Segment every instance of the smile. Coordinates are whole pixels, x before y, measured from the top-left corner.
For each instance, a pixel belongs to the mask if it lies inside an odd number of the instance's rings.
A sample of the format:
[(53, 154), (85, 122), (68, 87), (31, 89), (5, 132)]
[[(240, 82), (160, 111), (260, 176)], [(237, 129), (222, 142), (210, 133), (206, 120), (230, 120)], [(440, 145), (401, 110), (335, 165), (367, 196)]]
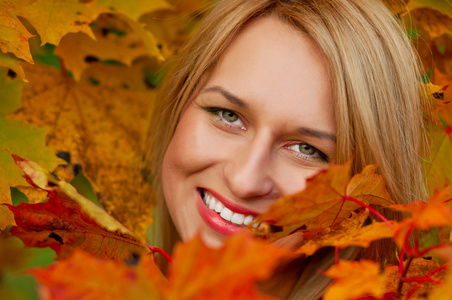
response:
[(255, 217), (257, 213), (244, 208), (226, 199), (212, 190), (209, 190), (198, 188), (198, 198), (196, 203), (199, 214), (207, 226), (219, 234), (226, 237), (244, 230), (244, 226), (252, 224), (253, 227), (258, 225), (253, 224)]
[[(214, 211), (220, 215), (223, 219), (239, 226), (245, 225), (246, 226), (251, 224), (254, 220), (254, 215), (248, 215), (234, 212), (228, 208), (219, 200), (215, 197), (207, 190), (202, 190), (201, 195), (204, 203), (210, 210)], [(258, 224), (253, 224), (253, 227), (256, 228)]]

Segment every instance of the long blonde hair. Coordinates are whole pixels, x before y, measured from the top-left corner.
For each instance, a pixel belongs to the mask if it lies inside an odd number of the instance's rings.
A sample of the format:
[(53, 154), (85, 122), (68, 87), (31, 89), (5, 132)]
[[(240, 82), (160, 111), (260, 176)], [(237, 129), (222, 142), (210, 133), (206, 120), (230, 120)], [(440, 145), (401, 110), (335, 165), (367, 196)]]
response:
[[(416, 199), (423, 199), (425, 194), (420, 158), (424, 139), (421, 109), (418, 59), (398, 21), (380, 1), (346, 0), (225, 0), (217, 3), (173, 62), (172, 70), (168, 73), (155, 107), (149, 136), (151, 145), (147, 162), (151, 170), (158, 205), (156, 230), (153, 238), (168, 251), (179, 237), (170, 218), (163, 196), (161, 178), (163, 157), (175, 131), (182, 109), (202, 77), (218, 60), (226, 48), (245, 24), (261, 16), (272, 15), (290, 24), (307, 35), (318, 45), (328, 66), (335, 105), (337, 128), (337, 163), (343, 163), (354, 156), (353, 173), (359, 172), (365, 165), (378, 163), (380, 172), (384, 177), (389, 192), (396, 203), (407, 203)], [(371, 256), (376, 259), (388, 256), (390, 250), (381, 245), (376, 245)], [(322, 287), (312, 287), (321, 291)]]

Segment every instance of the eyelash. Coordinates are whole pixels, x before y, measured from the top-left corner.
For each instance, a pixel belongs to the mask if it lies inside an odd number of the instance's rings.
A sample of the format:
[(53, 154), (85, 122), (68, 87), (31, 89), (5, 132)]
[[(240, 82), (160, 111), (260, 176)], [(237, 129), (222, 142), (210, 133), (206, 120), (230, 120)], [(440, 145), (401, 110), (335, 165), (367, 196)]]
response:
[[(215, 116), (222, 124), (231, 128), (238, 127), (242, 130), (246, 130), (244, 123), (239, 115), (233, 111), (230, 110), (217, 107), (207, 107), (209, 108), (205, 108), (205, 110)], [(223, 112), (227, 112), (231, 113), (236, 116), (237, 116), (237, 118), (234, 122), (238, 120), (242, 123), (242, 125), (238, 125), (228, 121), (220, 114)]]
[[(329, 159), (327, 155), (322, 152), (315, 147), (310, 145), (306, 143), (298, 143), (290, 145), (284, 147), (294, 152), (296, 156), (302, 159), (308, 160), (311, 161), (320, 160), (329, 163)], [(302, 146), (300, 145), (305, 145), (313, 149), (313, 154), (311, 155), (301, 153), (301, 151), (292, 150), (291, 147), (296, 146)]]
[[(315, 147), (309, 144), (305, 143), (298, 143), (285, 146), (285, 148), (295, 153), (295, 156), (302, 159), (311, 161), (320, 160), (329, 163), (329, 159), (327, 155), (326, 155)], [(235, 120), (239, 120), (242, 124), (244, 123), (239, 115), (233, 111), (217, 107), (208, 107), (203, 109), (205, 110), (213, 115), (224, 125), (228, 127), (233, 128), (239, 126), (241, 130), (246, 130), (244, 125), (240, 126), (226, 120), (221, 114), (223, 112), (228, 112), (234, 114), (238, 118)], [(293, 150), (289, 148), (293, 147), (299, 145), (306, 145), (314, 150), (313, 155), (304, 154), (299, 151)], [(314, 155), (317, 154), (317, 157)]]

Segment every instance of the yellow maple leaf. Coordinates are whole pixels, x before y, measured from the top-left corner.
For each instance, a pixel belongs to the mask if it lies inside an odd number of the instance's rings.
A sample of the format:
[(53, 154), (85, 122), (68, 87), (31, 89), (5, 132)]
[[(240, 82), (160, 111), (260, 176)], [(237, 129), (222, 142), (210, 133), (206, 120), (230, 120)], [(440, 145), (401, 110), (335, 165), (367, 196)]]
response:
[(28, 39), (33, 36), (27, 30), (17, 17), (17, 12), (35, 1), (31, 0), (5, 0), (0, 2), (0, 50), (5, 53), (9, 52), (13, 53), (17, 57), (23, 59), (29, 63), (33, 63), (33, 59), (29, 50)]
[[(74, 170), (81, 169), (92, 181), (97, 189), (99, 199), (106, 209), (129, 228), (144, 236), (147, 228), (151, 222), (152, 203), (150, 197), (150, 186), (145, 180), (140, 169), (142, 138), (147, 127), (148, 110), (142, 108), (148, 107), (148, 101), (153, 98), (146, 87), (141, 73), (121, 66), (103, 66), (110, 69), (102, 74), (107, 77), (95, 78), (88, 73), (78, 84), (67, 78), (62, 72), (50, 67), (36, 65), (25, 70), (30, 82), (25, 87), (22, 102), (22, 109), (10, 116), (50, 130), (47, 136), (47, 144), (54, 149), (56, 153), (65, 153)], [(57, 174), (67, 180), (71, 180), (75, 174)], [(111, 82), (117, 82), (118, 86), (109, 85), (109, 76), (116, 79)], [(124, 79), (119, 85), (120, 78)]]
[(79, 80), (83, 71), (94, 63), (103, 60), (114, 60), (123, 63), (128, 66), (132, 65), (133, 60), (140, 56), (154, 56), (163, 61), (163, 59), (157, 46), (157, 42), (150, 32), (139, 28), (136, 31), (137, 24), (133, 30), (129, 24), (133, 24), (126, 16), (116, 15), (110, 15), (102, 14), (92, 25), (94, 29), (95, 41), (83, 33), (67, 34), (61, 41), (59, 45), (55, 50), (55, 54), (62, 58), (67, 69), (71, 71), (75, 79)]

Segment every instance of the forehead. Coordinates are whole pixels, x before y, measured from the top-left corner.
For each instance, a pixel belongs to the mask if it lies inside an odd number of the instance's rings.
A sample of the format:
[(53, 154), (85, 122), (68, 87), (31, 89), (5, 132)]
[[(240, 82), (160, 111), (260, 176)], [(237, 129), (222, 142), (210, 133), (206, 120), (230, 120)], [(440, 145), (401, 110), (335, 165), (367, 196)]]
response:
[(303, 119), (307, 122), (319, 122), (320, 129), (335, 131), (334, 113), (330, 82), (327, 67), (319, 48), (311, 39), (302, 32), (273, 16), (266, 16), (250, 22), (233, 40), (222, 55), (214, 70), (212, 70), (205, 86), (207, 88), (218, 85), (224, 88), (243, 99), (255, 109), (266, 113), (272, 112), (273, 116), (292, 120)]

